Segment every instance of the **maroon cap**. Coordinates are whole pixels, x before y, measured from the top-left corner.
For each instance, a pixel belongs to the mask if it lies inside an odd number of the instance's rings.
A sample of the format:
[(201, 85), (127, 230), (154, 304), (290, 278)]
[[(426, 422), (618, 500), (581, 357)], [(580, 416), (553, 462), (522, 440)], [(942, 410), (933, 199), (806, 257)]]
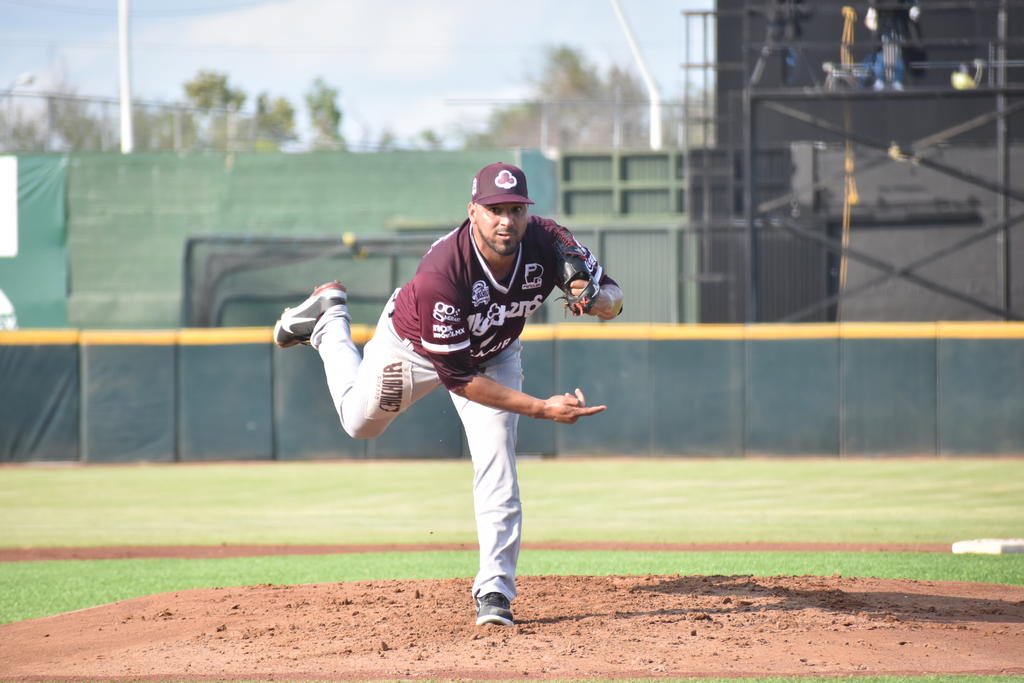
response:
[(535, 203), (528, 198), (526, 177), (522, 170), (512, 164), (495, 163), (484, 167), (476, 174), (473, 180), (471, 194), (471, 201), (478, 204), (489, 205), (509, 202), (531, 204)]

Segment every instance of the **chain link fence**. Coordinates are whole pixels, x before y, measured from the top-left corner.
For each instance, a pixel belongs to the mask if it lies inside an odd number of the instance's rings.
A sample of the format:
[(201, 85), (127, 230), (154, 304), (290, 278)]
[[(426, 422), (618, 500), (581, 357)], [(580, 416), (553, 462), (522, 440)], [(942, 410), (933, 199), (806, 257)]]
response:
[[(90, 97), (59, 93), (26, 93), (10, 92), (0, 97), (0, 152), (9, 153), (92, 151), (118, 151), (120, 146), (120, 105), (118, 99)], [(237, 151), (257, 149), (260, 143), (254, 114), (224, 109), (201, 109), (179, 104), (135, 102), (132, 108), (134, 147), (137, 151), (171, 150), (176, 151), (218, 150)]]

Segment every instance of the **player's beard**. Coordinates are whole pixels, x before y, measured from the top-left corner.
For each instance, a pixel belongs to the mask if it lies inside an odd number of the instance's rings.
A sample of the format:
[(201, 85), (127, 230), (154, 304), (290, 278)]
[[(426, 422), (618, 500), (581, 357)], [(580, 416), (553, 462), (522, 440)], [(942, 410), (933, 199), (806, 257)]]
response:
[(517, 237), (507, 242), (501, 242), (491, 238), (481, 230), (476, 230), (484, 243), (493, 251), (500, 256), (509, 256), (515, 254), (519, 247), (521, 241), (521, 237)]

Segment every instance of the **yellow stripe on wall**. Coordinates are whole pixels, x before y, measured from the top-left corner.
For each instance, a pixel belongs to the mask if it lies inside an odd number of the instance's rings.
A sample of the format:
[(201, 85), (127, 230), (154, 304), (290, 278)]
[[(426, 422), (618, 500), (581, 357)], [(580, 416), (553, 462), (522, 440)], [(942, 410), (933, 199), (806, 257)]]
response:
[(662, 340), (741, 340), (745, 338), (746, 330), (745, 325), (735, 324), (676, 325), (672, 324), (653, 324), (651, 328), (651, 339)]
[(23, 330), (0, 330), (0, 345), (71, 345), (79, 343), (80, 334), (78, 330), (64, 329), (27, 329)]
[(273, 342), (273, 329), (268, 327), (256, 327), (252, 328), (241, 327), (237, 328), (187, 328), (177, 331), (177, 343), (184, 345), (215, 345), (263, 343)]
[(351, 332), (353, 340), (356, 344), (363, 344), (369, 341), (376, 327), (365, 325), (351, 325)]
[[(524, 342), (563, 339), (642, 340), (746, 340), (829, 339), (1024, 339), (1024, 322), (982, 321), (974, 322), (942, 321), (938, 322), (913, 322), (766, 324), (636, 324), (626, 323), (530, 324), (525, 327), (521, 338)], [(273, 343), (271, 327), (248, 328), (186, 328), (179, 330), (99, 330), (43, 329), (0, 330), (0, 345), (175, 345), (258, 344)], [(352, 325), (353, 341), (362, 345), (369, 340), (375, 328), (368, 325)]]
[(762, 324), (745, 326), (745, 339), (764, 340), (813, 339), (838, 338), (840, 330), (840, 325), (833, 323), (805, 323), (801, 324)]
[(842, 338), (861, 339), (884, 338), (901, 338), (906, 339), (935, 338), (937, 334), (936, 322), (922, 322), (920, 323), (840, 323), (840, 331)]
[(593, 323), (563, 324), (555, 325), (555, 338), (560, 339), (628, 339), (633, 340), (650, 339), (651, 324), (630, 324), (626, 323), (609, 325), (609, 324)]
[(178, 332), (174, 330), (92, 330), (80, 332), (80, 344), (85, 345), (171, 345), (175, 344)]
[(1002, 322), (998, 321), (986, 322), (965, 322), (943, 321), (937, 323), (938, 336), (942, 338), (987, 339), (1001, 339), (1024, 338), (1024, 323), (1018, 322)]
[(555, 325), (539, 324), (533, 325), (526, 325), (520, 337), (521, 341), (548, 341), (556, 338), (556, 330)]

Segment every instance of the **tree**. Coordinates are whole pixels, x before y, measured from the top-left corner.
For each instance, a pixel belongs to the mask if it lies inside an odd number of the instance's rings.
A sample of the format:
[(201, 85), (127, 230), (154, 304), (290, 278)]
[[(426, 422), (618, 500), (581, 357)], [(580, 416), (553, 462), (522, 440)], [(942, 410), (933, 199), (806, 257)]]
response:
[(547, 47), (539, 73), (531, 78), (533, 95), (526, 101), (493, 110), (483, 130), (465, 136), (465, 147), (547, 147), (580, 149), (590, 147), (607, 148), (617, 141), (621, 146), (645, 145), (647, 119), (646, 92), (639, 78), (630, 71), (619, 67), (612, 67), (605, 73), (589, 62), (579, 50), (565, 46)]
[(439, 150), (443, 148), (444, 140), (437, 132), (432, 129), (425, 129), (419, 132), (419, 141), (422, 147), (428, 150)]
[(231, 87), (228, 83), (228, 75), (213, 71), (200, 70), (192, 80), (184, 83), (185, 94), (189, 102), (198, 108), (206, 110), (213, 109), (225, 109), (238, 112), (244, 104), (248, 96), (240, 89)]
[(91, 150), (104, 149), (105, 128), (100, 117), (92, 112), (89, 101), (76, 98), (72, 92), (69, 96), (51, 96), (47, 98), (48, 120), (52, 131), (58, 142), (58, 147), (70, 151)]
[(305, 97), (306, 105), (314, 132), (314, 137), (311, 144), (312, 149), (346, 149), (346, 143), (340, 131), (342, 113), (337, 103), (339, 92), (336, 88), (329, 86), (321, 77), (317, 77)]
[(295, 109), (286, 98), (280, 97), (273, 99), (266, 93), (262, 93), (257, 97), (256, 108), (256, 126), (257, 148), (271, 150), (279, 149), (282, 143), (295, 139)]
[(9, 105), (0, 110), (0, 152), (8, 153), (45, 151), (47, 146), (45, 121), (38, 117), (34, 117), (23, 112), (17, 106)]
[(200, 70), (192, 80), (184, 83), (185, 94), (190, 103), (197, 108), (208, 112), (208, 120), (205, 125), (197, 122), (198, 129), (205, 132), (200, 135), (206, 144), (218, 149), (228, 149), (234, 146), (239, 136), (237, 114), (247, 99), (246, 92), (228, 84), (228, 75), (213, 71)]
[(377, 151), (382, 152), (395, 150), (398, 143), (397, 137), (392, 130), (385, 128), (380, 133), (377, 142), (375, 146)]

